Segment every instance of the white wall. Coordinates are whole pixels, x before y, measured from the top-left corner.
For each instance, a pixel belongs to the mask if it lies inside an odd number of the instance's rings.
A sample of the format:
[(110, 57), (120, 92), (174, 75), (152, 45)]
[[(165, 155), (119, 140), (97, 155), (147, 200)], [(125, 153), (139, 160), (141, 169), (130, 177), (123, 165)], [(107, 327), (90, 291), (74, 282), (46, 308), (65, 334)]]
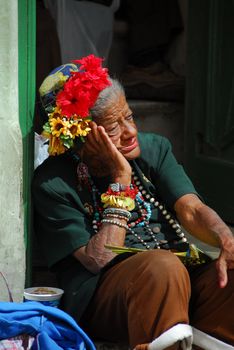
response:
[[(15, 301), (21, 300), (24, 286), (25, 272), (25, 253), (23, 224), (22, 181), (22, 142), (19, 121), (18, 90), (18, 24), (17, 20), (18, 16), (17, 0), (0, 0), (0, 271), (6, 276)], [(0, 275), (0, 300), (8, 301), (8, 299), (5, 286)]]

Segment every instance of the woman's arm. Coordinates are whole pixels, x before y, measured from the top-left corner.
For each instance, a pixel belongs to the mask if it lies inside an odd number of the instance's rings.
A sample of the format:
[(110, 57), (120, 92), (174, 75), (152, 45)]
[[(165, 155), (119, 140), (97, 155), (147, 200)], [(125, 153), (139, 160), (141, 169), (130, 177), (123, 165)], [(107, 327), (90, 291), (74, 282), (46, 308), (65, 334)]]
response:
[[(111, 178), (112, 182), (117, 182), (126, 185), (131, 185), (131, 168), (128, 162), (111, 141), (103, 127), (98, 126), (94, 123), (91, 123), (92, 132), (87, 137), (84, 147), (83, 156), (90, 169), (95, 165), (95, 170), (99, 171), (98, 164), (101, 172), (104, 168), (107, 171)], [(102, 267), (103, 267), (117, 255), (110, 250), (105, 248), (105, 245), (123, 246), (125, 241), (126, 229), (109, 223), (103, 223), (98, 233), (91, 237), (87, 245), (76, 250), (72, 255), (81, 262), (87, 269), (93, 273), (98, 273)], [(123, 224), (126, 224), (126, 221), (118, 218), (118, 221)]]
[[(95, 274), (99, 272), (101, 268), (102, 268), (117, 255), (110, 250), (105, 248), (105, 245), (123, 246), (125, 239), (126, 229), (108, 223), (104, 223), (98, 233), (93, 236), (89, 241), (87, 245), (80, 248), (76, 250), (72, 255), (77, 259), (91, 272)], [(122, 221), (119, 218), (118, 221)]]
[(187, 194), (178, 199), (175, 204), (175, 209), (178, 219), (183, 227), (190, 233), (197, 238), (206, 243), (221, 248), (221, 252), (217, 264), (217, 268), (220, 287), (224, 287), (227, 283), (227, 269), (234, 269), (234, 238), (232, 233), (226, 224), (222, 220), (217, 213), (206, 205), (194, 194)]

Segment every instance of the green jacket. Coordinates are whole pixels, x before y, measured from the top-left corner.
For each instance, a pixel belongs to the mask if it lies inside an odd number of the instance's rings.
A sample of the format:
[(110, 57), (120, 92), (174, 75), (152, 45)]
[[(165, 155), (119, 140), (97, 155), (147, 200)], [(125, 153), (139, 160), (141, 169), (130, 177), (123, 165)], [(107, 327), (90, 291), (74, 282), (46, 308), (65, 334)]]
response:
[[(79, 320), (96, 288), (100, 275), (95, 275), (85, 269), (81, 263), (72, 257), (72, 252), (82, 246), (86, 245), (93, 234), (91, 211), (92, 207), (92, 197), (90, 191), (78, 189), (77, 164), (69, 154), (69, 152), (59, 156), (48, 158), (41, 166), (36, 169), (32, 187), (35, 211), (35, 230), (40, 244), (46, 257), (48, 266), (54, 270), (57, 274), (60, 287), (66, 291), (63, 301), (63, 308), (77, 320)], [(197, 192), (184, 171), (182, 166), (178, 164), (173, 155), (169, 141), (161, 136), (149, 133), (139, 133), (139, 141), (141, 152), (141, 156), (130, 164), (136, 170), (148, 191), (172, 211), (176, 200), (185, 194)], [(160, 229), (159, 237), (164, 238), (165, 234), (171, 234), (169, 225), (161, 216), (156, 208), (151, 217), (152, 224), (159, 225)], [(107, 178), (99, 178), (94, 180), (102, 194), (106, 189), (111, 181)], [(125, 245), (131, 245), (131, 237), (127, 235)], [(132, 245), (139, 248), (139, 244)]]

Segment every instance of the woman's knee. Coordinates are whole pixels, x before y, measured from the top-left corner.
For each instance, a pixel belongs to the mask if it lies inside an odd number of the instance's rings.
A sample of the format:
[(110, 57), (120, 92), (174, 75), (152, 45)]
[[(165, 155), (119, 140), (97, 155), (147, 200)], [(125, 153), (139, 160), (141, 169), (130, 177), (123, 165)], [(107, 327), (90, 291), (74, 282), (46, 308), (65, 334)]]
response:
[(139, 254), (139, 260), (141, 260), (143, 266), (148, 264), (151, 268), (153, 273), (155, 272), (155, 273), (159, 271), (163, 271), (163, 273), (176, 274), (180, 273), (183, 274), (188, 275), (188, 273), (186, 269), (180, 260), (176, 255), (169, 251), (165, 250), (152, 250)]
[(173, 254), (172, 252), (164, 250), (152, 250), (135, 255), (137, 272), (140, 275), (144, 274), (151, 280), (155, 280), (156, 283), (170, 283), (174, 282), (185, 285), (190, 292), (190, 279), (187, 270), (178, 257)]

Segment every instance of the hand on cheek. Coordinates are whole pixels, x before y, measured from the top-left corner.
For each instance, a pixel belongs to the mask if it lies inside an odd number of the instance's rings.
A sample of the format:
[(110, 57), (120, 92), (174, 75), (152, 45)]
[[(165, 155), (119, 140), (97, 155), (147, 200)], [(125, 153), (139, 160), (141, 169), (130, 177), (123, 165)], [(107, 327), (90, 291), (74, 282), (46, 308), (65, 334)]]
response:
[(128, 162), (115, 146), (106, 132), (103, 126), (99, 126), (94, 122), (90, 123), (91, 131), (87, 137), (84, 147), (84, 152), (87, 163), (93, 167), (97, 167), (102, 168), (110, 174), (114, 176), (116, 173), (119, 177), (123, 176), (131, 179), (131, 168)]

